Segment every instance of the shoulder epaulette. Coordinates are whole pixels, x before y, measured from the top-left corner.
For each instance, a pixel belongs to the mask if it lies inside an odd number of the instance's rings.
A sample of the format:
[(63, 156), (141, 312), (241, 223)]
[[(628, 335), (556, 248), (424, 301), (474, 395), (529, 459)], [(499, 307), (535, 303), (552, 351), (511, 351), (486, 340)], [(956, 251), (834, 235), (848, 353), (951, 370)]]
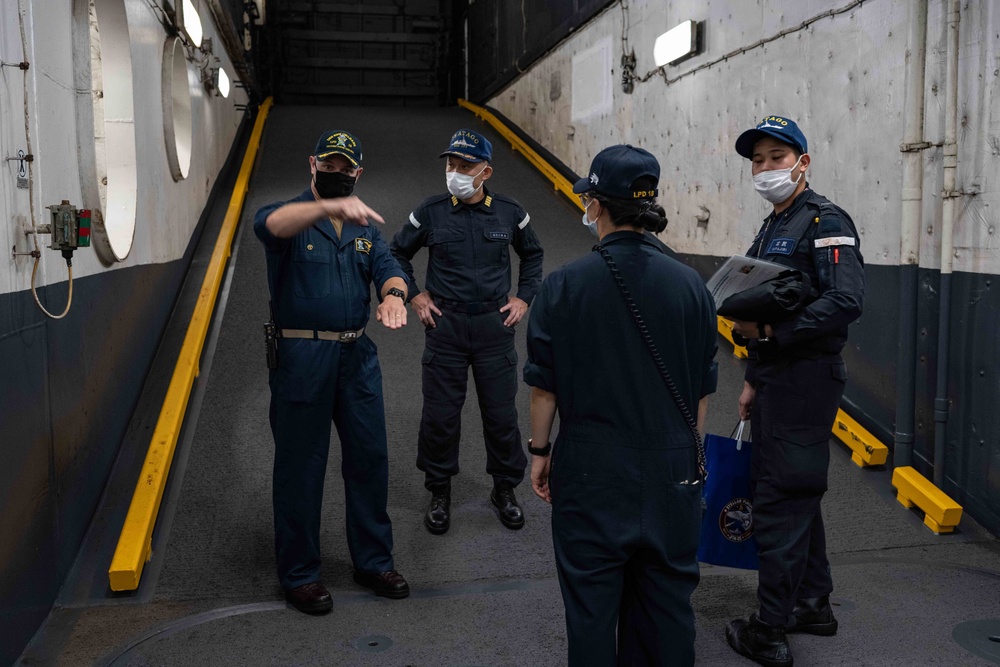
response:
[(821, 234), (834, 233), (842, 231), (842, 222), (850, 217), (841, 208), (824, 197), (813, 192), (813, 196), (805, 203), (814, 211), (813, 223), (818, 225), (817, 233)]

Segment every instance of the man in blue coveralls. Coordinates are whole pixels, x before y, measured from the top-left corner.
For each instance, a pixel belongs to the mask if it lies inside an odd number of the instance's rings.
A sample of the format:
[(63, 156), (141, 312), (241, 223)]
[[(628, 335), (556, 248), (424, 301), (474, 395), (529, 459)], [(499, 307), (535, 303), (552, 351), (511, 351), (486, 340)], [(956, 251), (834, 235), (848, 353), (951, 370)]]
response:
[[(423, 522), (431, 534), (444, 534), (450, 527), (451, 477), (459, 472), (460, 419), (471, 365), (479, 399), (487, 457), (487, 471), (495, 482), (490, 498), (504, 527), (517, 530), (524, 525), (524, 516), (513, 489), (522, 481), (526, 464), (515, 404), (517, 389), (514, 327), (522, 320), (541, 282), (543, 250), (529, 222), (529, 216), (514, 199), (486, 190), (485, 183), (493, 175), (491, 142), (481, 134), (465, 129), (456, 131), (441, 157), (447, 157), (445, 177), (449, 193), (428, 198), (410, 213), (409, 220), (392, 240), (391, 251), (406, 273), (413, 306), (426, 330), (426, 346), (422, 360), (423, 411), (418, 436), (417, 467), (425, 473), (425, 487), (433, 494)], [(426, 291), (419, 291), (410, 261), (424, 245), (429, 249)], [(521, 257), (516, 297), (508, 297), (511, 285), (511, 248)]]
[(387, 598), (405, 598), (410, 592), (406, 581), (393, 567), (391, 522), (387, 512), (388, 461), (381, 374), (374, 343), (363, 333), (369, 317), (370, 285), (376, 285), (380, 299), (375, 318), (392, 330), (406, 325), (406, 280), (380, 233), (367, 219), (384, 220), (351, 192), (362, 172), (362, 151), (358, 140), (346, 131), (324, 132), (309, 160), (312, 185), (295, 199), (262, 207), (254, 217), (254, 231), (265, 247), (273, 320), (278, 333), (276, 366), (270, 370), (270, 422), (275, 442), (273, 497), (277, 572), (288, 601), (303, 613), (324, 613), (332, 608), (332, 597), (320, 582), (319, 526), (332, 419), (340, 436), (346, 501), (346, 531), (356, 582)]

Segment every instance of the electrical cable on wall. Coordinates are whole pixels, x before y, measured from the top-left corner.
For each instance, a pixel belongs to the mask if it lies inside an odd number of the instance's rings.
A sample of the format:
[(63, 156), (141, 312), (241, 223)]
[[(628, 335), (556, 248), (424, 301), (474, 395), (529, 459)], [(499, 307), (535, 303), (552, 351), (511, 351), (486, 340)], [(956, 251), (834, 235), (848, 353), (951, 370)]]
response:
[[(641, 77), (631, 75), (631, 81), (644, 83), (654, 77), (659, 76), (663, 77), (665, 84), (670, 85), (684, 78), (701, 70), (709, 68), (752, 50), (756, 49), (783, 37), (805, 29), (814, 23), (825, 18), (830, 18), (849, 11), (871, 0), (854, 0), (848, 4), (839, 8), (829, 10), (808, 19), (794, 26), (781, 31), (769, 37), (763, 38), (747, 46), (735, 49), (716, 59), (693, 68), (672, 78), (668, 78), (665, 67), (661, 66), (648, 72)], [(628, 54), (627, 36), (622, 30), (623, 60)], [(626, 0), (620, 0), (623, 14), (623, 24), (626, 19), (626, 12), (628, 8)]]
[[(53, 315), (42, 304), (37, 294), (35, 283), (37, 272), (41, 257), (41, 253), (38, 246), (37, 235), (46, 232), (37, 226), (34, 203), (33, 160), (26, 160), (28, 175), (28, 190), (31, 231), (27, 233), (33, 237), (34, 250), (29, 253), (14, 253), (15, 255), (22, 254), (28, 254), (34, 257), (34, 262), (31, 278), (31, 291), (35, 302), (39, 309), (48, 317), (52, 319), (63, 319), (69, 311), (72, 303), (72, 291), (73, 283), (71, 251), (63, 250), (63, 255), (66, 259), (68, 270), (68, 297), (66, 307), (60, 315)], [(24, 119), (27, 156), (33, 155), (32, 150), (29, 117), (28, 73), (29, 65), (26, 36), (24, 25), (24, 0), (19, 0), (18, 9), (23, 58), (20, 68), (24, 75)], [(52, 229), (53, 239), (56, 231)], [(88, 226), (88, 243), (89, 241), (89, 224)]]

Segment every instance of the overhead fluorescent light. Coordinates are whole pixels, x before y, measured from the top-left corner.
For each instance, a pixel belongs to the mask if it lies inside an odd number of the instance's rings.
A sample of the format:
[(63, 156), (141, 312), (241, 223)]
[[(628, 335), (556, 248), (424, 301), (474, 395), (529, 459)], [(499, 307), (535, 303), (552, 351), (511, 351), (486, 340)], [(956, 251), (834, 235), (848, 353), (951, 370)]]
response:
[(688, 20), (678, 25), (657, 38), (654, 45), (654, 62), (657, 67), (676, 64), (681, 61), (698, 53), (699, 49), (698, 30), (698, 21)]
[(218, 70), (218, 84), (217, 89), (219, 94), (224, 98), (228, 98), (231, 87), (231, 81), (225, 69), (221, 67)]
[(182, 5), (182, 22), (181, 29), (187, 38), (190, 44), (196, 48), (201, 46), (203, 38), (203, 26), (197, 10), (192, 0), (183, 0)]

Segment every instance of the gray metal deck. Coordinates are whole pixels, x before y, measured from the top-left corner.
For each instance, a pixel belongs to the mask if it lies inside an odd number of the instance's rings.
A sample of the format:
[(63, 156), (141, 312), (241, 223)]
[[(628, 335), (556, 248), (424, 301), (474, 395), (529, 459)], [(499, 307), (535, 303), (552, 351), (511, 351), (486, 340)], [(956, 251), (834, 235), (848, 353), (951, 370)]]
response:
[[(491, 508), (475, 391), (471, 385), (463, 417), (462, 474), (455, 479), (452, 528), (445, 536), (430, 536), (421, 523), (428, 498), (414, 464), (421, 401), (419, 379), (423, 331), (414, 315), (403, 331), (391, 332), (373, 322), (368, 331), (379, 347), (386, 400), (390, 458), (390, 515), (394, 522), (396, 567), (408, 578), (414, 594), (402, 602), (377, 598), (352, 582), (344, 534), (343, 493), (335, 431), (328, 474), (322, 536), (324, 554), (323, 579), (334, 595), (333, 613), (310, 618), (285, 605), (274, 573), (270, 487), (273, 446), (267, 420), (268, 393), (260, 325), (268, 316), (263, 252), (248, 222), (259, 205), (298, 194), (309, 182), (307, 156), (321, 130), (337, 128), (354, 131), (363, 141), (366, 169), (356, 192), (388, 219), (385, 234), (391, 237), (420, 199), (444, 190), (443, 166), (437, 156), (455, 128), (471, 125), (494, 140), (496, 172), (490, 187), (517, 198), (525, 207), (546, 250), (547, 271), (588, 251), (594, 240), (579, 222), (579, 213), (501, 139), (464, 110), (334, 109), (279, 107), (272, 111), (246, 207), (217, 337), (198, 383), (186, 433), (188, 444), (178, 455), (142, 587), (133, 595), (113, 595), (102, 588), (120, 523), (97, 524), (56, 608), (20, 660), (27, 665), (564, 665), (565, 628), (551, 545), (548, 506), (533, 496), (527, 483), (518, 489), (528, 517), (525, 529), (514, 532), (502, 528)], [(889, 469), (861, 470), (851, 463), (846, 447), (831, 441), (831, 488), (824, 505), (841, 631), (833, 638), (795, 636), (790, 640), (798, 665), (1000, 665), (1000, 645), (986, 637), (1000, 634), (1000, 544), (967, 517), (954, 535), (936, 536), (923, 527), (919, 515), (896, 504), (889, 486)], [(706, 566), (694, 599), (698, 625), (697, 653), (699, 665), (751, 665), (725, 646), (723, 625), (755, 608), (756, 573)], [(734, 423), (743, 367), (724, 342), (720, 351), (720, 391), (711, 400), (708, 431), (728, 434)], [(522, 386), (518, 404), (523, 431), (528, 427), (528, 390)], [(954, 640), (953, 631), (978, 651), (978, 657)], [(130, 492), (134, 478), (113, 484)], [(987, 620), (979, 626), (954, 629), (962, 623)], [(524, 361), (523, 324), (517, 340)], [(423, 252), (414, 264), (425, 266)]]

